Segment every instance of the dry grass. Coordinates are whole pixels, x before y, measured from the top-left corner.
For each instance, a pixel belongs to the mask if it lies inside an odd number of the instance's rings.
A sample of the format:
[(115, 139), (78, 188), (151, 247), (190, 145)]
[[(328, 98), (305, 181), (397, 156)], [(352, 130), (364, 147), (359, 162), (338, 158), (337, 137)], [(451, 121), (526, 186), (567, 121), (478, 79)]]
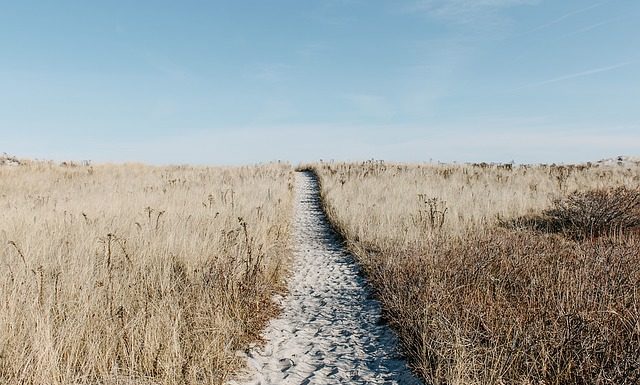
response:
[(281, 290), (288, 256), (293, 190), (291, 169), (287, 164), (237, 168), (151, 167), (137, 165), (57, 166), (50, 163), (12, 162), (13, 166), (0, 166), (0, 251), (0, 384), (104, 384), (127, 383), (174, 384), (221, 384), (240, 363), (234, 353), (256, 338), (267, 319), (277, 311), (269, 299), (275, 291)]
[[(566, 237), (523, 228), (500, 227), (515, 218), (537, 215), (555, 208), (572, 217), (577, 215), (569, 202), (592, 202), (582, 207), (597, 208), (616, 200), (608, 187), (627, 186), (628, 198), (635, 196), (640, 179), (640, 166), (569, 167), (547, 166), (525, 167), (478, 165), (390, 165), (368, 162), (363, 164), (323, 164), (314, 166), (321, 179), (323, 198), (328, 214), (359, 258), (383, 306), (386, 319), (399, 334), (402, 346), (416, 371), (430, 384), (631, 384), (640, 381), (640, 244), (637, 232), (629, 231), (628, 226), (618, 226), (614, 236), (605, 231), (602, 237)], [(575, 190), (585, 192), (594, 189), (598, 192), (571, 194)], [(632, 198), (617, 203), (633, 205)]]

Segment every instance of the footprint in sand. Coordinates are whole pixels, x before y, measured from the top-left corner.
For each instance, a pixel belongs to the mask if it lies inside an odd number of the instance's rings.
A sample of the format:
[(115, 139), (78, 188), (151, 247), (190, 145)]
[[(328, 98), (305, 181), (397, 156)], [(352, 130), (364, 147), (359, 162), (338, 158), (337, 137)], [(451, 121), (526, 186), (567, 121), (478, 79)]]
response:
[(343, 248), (339, 239), (328, 224), (320, 203), (318, 183), (314, 175), (308, 171), (296, 174), (296, 209), (294, 225), (295, 248), (293, 274), (289, 282), (289, 295), (282, 301), (283, 310), (279, 318), (272, 320), (263, 335), (266, 341), (265, 346), (247, 354), (248, 371), (240, 375), (229, 384), (263, 385), (274, 384), (282, 385), (291, 384), (422, 384), (412, 374), (404, 361), (400, 360), (396, 348), (396, 337), (390, 329), (380, 322), (380, 306), (370, 295), (351, 255)]

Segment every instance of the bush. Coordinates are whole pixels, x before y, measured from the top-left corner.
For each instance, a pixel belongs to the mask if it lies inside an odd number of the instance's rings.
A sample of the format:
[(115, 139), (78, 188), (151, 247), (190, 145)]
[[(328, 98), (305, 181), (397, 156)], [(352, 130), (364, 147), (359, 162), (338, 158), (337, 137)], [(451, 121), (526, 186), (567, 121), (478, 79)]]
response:
[(613, 189), (602, 189), (583, 192), (575, 192), (563, 199), (559, 199), (554, 202), (554, 207), (544, 212), (561, 231), (575, 238), (583, 239), (600, 236), (630, 229), (640, 226), (640, 189), (631, 189), (624, 187), (620, 187)]
[(545, 232), (561, 233), (575, 240), (581, 240), (603, 236), (623, 233), (640, 228), (640, 189), (632, 189), (625, 187), (620, 187), (609, 189), (597, 189), (584, 192), (573, 192), (569, 196), (554, 200), (552, 207), (543, 211), (541, 215), (532, 215), (521, 217), (508, 223), (508, 227), (526, 227)]

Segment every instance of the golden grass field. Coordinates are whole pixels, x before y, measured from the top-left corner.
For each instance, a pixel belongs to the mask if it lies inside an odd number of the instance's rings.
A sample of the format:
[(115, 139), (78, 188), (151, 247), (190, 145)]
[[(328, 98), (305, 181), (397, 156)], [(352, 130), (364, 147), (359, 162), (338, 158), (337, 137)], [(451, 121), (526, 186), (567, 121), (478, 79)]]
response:
[[(285, 289), (292, 253), (291, 236), (294, 190), (293, 169), (287, 164), (234, 167), (57, 164), (0, 158), (0, 384), (223, 384), (245, 364), (236, 353), (257, 340), (266, 323), (279, 311), (270, 299)], [(383, 316), (399, 335), (400, 345), (415, 372), (430, 384), (635, 384), (640, 378), (640, 163), (565, 166), (457, 165), (363, 163), (322, 163), (310, 166), (319, 176), (324, 207), (331, 220), (357, 258), (383, 307)]]
[(257, 338), (266, 321), (277, 312), (270, 300), (274, 292), (281, 291), (289, 260), (293, 189), (292, 168), (285, 163), (239, 168), (153, 167), (134, 164), (83, 166), (29, 161), (0, 166), (0, 250), (0, 384), (148, 384), (222, 384), (241, 363), (235, 353)]
[[(430, 384), (632, 384), (640, 382), (640, 203), (640, 164), (634, 163), (620, 165), (538, 166), (486, 165), (410, 165), (367, 162), (358, 164), (324, 163), (311, 166), (320, 177), (325, 211), (357, 257), (383, 306), (385, 318), (399, 335), (401, 347), (416, 372)], [(620, 216), (610, 218), (614, 211)]]

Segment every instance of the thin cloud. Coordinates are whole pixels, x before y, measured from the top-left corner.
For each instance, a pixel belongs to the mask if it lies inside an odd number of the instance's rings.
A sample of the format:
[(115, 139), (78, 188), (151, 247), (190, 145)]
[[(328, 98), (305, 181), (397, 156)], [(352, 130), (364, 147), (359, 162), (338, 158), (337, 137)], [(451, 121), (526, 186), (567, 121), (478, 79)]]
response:
[(624, 17), (617, 17), (615, 18), (607, 19), (582, 28), (567, 34), (563, 36), (565, 37), (569, 37), (588, 32), (595, 29), (600, 27), (606, 25), (625, 19)]
[(304, 45), (296, 51), (296, 54), (302, 58), (309, 60), (319, 58), (326, 54), (329, 49), (328, 44), (324, 43), (309, 43)]
[(624, 62), (606, 67), (602, 67), (593, 69), (570, 74), (538, 82), (528, 84), (517, 88), (517, 90), (542, 86), (563, 81), (591, 75), (610, 71), (630, 65), (633, 62)]
[(534, 28), (527, 33), (533, 33), (548, 28), (561, 22), (575, 15), (586, 12), (601, 6), (609, 2), (607, 1), (603, 1), (601, 2), (595, 3), (583, 8), (578, 9), (567, 13), (551, 21)]
[(538, 4), (540, 0), (424, 0), (417, 1), (405, 8), (405, 12), (412, 13), (423, 13), (433, 17), (445, 20), (464, 24), (487, 17), (498, 10), (515, 6), (532, 5)]
[(250, 78), (258, 80), (263, 82), (270, 83), (278, 83), (283, 81), (288, 78), (288, 74), (293, 68), (293, 66), (287, 64), (277, 63), (265, 63), (254, 66), (247, 75)]

